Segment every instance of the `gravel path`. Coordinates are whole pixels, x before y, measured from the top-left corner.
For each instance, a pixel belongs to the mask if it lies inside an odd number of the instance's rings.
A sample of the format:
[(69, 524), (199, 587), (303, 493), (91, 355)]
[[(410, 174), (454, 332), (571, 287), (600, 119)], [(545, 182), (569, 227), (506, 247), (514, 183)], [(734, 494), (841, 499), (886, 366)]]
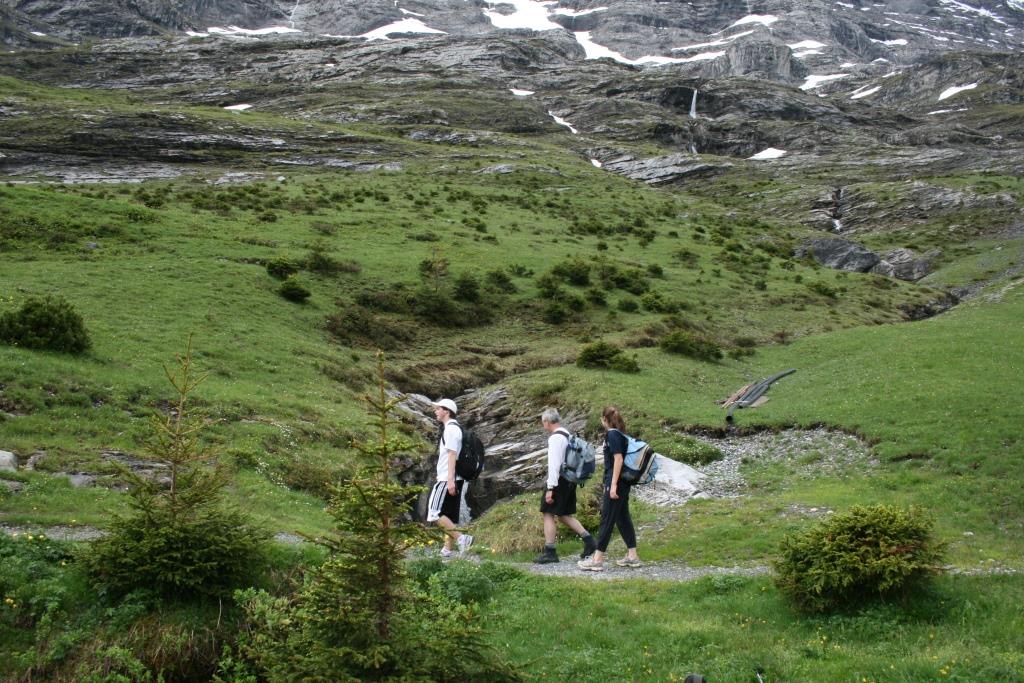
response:
[[(627, 580), (641, 578), (652, 580), (684, 582), (692, 581), (708, 576), (732, 576), (749, 577), (771, 575), (771, 567), (763, 565), (723, 567), (713, 566), (693, 566), (670, 562), (649, 562), (638, 568), (625, 568), (616, 566), (613, 558), (607, 558), (604, 572), (592, 572), (580, 570), (576, 565), (577, 557), (564, 557), (559, 563), (541, 565), (530, 563), (510, 563), (525, 572), (537, 575), (594, 580)], [(68, 541), (90, 541), (101, 537), (106, 533), (94, 527), (84, 526), (58, 526), (46, 527), (0, 524), (0, 532), (12, 535), (42, 535), (53, 540)], [(943, 569), (949, 574), (967, 576), (992, 575), (1015, 575), (1024, 574), (1022, 569), (997, 565), (968, 568), (948, 566)], [(285, 544), (296, 544), (306, 541), (297, 535), (286, 533), (278, 533), (273, 537), (277, 542)], [(471, 554), (463, 558), (478, 563), (486, 558)]]
[[(103, 537), (107, 533), (100, 529), (89, 526), (67, 526), (63, 525), (43, 527), (30, 525), (24, 526), (0, 524), (0, 532), (10, 535), (41, 535), (56, 541), (91, 541)], [(293, 533), (275, 533), (274, 540), (280, 543), (292, 545), (304, 542), (303, 538)]]
[(516, 567), (526, 572), (538, 575), (564, 577), (595, 580), (627, 580), (639, 578), (680, 582), (692, 581), (707, 576), (740, 576), (747, 577), (767, 575), (771, 573), (770, 567), (760, 565), (745, 567), (720, 567), (712, 566), (694, 567), (679, 563), (659, 562), (646, 563), (640, 568), (626, 568), (615, 566), (613, 557), (606, 559), (604, 572), (593, 572), (581, 570), (576, 566), (576, 557), (571, 560), (564, 558), (560, 563), (540, 565), (529, 563), (515, 563)]

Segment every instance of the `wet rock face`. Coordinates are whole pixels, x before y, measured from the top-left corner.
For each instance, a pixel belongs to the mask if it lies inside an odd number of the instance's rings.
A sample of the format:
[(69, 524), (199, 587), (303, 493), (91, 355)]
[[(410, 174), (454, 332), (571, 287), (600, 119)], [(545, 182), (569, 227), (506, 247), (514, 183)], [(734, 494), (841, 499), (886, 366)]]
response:
[[(455, 399), (459, 409), (458, 421), (463, 427), (474, 431), (486, 447), (485, 468), (479, 479), (466, 486), (465, 498), (472, 518), (477, 517), (500, 500), (526, 491), (543, 489), (546, 475), (548, 433), (542, 428), (539, 413), (529, 407), (511, 404), (507, 390), (500, 388), (490, 391), (472, 391)], [(410, 483), (431, 484), (435, 481), (436, 449), (439, 427), (434, 416), (430, 398), (410, 393), (399, 406), (416, 428), (434, 447), (407, 471)], [(571, 413), (563, 416), (562, 427), (576, 434), (585, 424), (585, 416)], [(420, 507), (425, 508), (425, 498)]]

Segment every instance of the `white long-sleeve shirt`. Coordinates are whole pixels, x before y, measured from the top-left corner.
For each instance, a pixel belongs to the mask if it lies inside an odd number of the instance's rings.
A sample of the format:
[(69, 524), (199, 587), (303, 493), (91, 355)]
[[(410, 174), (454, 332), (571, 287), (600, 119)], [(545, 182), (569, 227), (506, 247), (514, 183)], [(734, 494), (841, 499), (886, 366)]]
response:
[(546, 485), (548, 489), (552, 489), (557, 486), (559, 478), (560, 470), (564, 460), (566, 450), (569, 442), (567, 437), (562, 433), (555, 432), (550, 435), (548, 441), (548, 464)]

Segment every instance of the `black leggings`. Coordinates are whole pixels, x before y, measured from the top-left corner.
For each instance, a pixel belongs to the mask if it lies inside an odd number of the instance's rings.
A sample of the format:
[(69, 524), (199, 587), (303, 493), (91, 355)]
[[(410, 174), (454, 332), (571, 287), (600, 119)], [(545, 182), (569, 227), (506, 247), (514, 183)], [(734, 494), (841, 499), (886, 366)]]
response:
[(629, 501), (630, 485), (620, 482), (617, 487), (618, 499), (612, 499), (609, 494), (610, 490), (606, 485), (602, 502), (601, 519), (597, 542), (597, 550), (604, 553), (610, 543), (613, 527), (617, 526), (627, 548), (636, 548), (636, 536), (629, 509)]

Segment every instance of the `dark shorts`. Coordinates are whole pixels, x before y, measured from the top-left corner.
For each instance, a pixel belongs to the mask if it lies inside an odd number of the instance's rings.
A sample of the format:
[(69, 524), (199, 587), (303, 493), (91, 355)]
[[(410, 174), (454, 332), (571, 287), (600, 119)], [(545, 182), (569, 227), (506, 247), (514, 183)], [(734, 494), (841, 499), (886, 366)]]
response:
[(450, 495), (447, 491), (447, 482), (436, 482), (432, 489), (428, 502), (428, 522), (436, 522), (442, 515), (458, 526), (460, 518), (461, 494), (464, 480), (456, 480), (456, 495)]
[(577, 485), (568, 481), (560, 477), (557, 485), (553, 492), (553, 503), (549, 505), (546, 501), (546, 490), (541, 492), (541, 499), (540, 512), (560, 516), (575, 515), (577, 508)]

